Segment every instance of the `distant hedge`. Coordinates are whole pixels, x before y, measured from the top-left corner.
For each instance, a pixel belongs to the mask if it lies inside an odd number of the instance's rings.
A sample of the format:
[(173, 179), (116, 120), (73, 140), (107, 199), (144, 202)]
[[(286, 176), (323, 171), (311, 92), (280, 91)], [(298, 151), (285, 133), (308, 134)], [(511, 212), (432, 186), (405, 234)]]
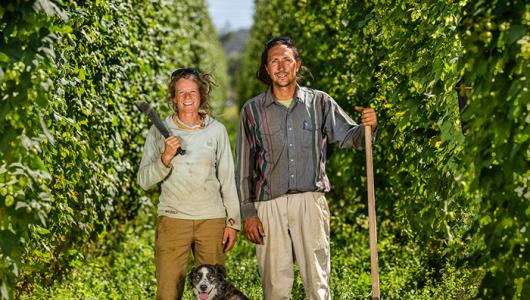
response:
[[(264, 87), (255, 77), (264, 43), (273, 36), (289, 35), (297, 41), (305, 65), (309, 67), (313, 76), (306, 76), (304, 84), (329, 92), (352, 116), (356, 117), (353, 107), (357, 104), (374, 107), (378, 111), (380, 127), (374, 153), (378, 215), (383, 220), (392, 220), (395, 235), (402, 238), (404, 248), (408, 240), (419, 244), (431, 258), (425, 262), (425, 270), (416, 270), (430, 278), (411, 278), (404, 291), (424, 286), (429, 279), (436, 285), (442, 281), (447, 268), (467, 268), (476, 271), (473, 281), (480, 281), (479, 297), (492, 298), (509, 297), (520, 298), (530, 293), (529, 225), (530, 221), (530, 97), (530, 4), (519, 0), (495, 1), (418, 1), (410, 0), (388, 1), (258, 1), (250, 40), (244, 55), (238, 91), (240, 103), (263, 91)], [(327, 165), (334, 191), (330, 194), (330, 208), (341, 221), (355, 223), (355, 216), (364, 211), (356, 210), (365, 192), (358, 177), (363, 177), (363, 157), (346, 151), (334, 151)], [(393, 284), (393, 278), (385, 278), (385, 257), (380, 255), (382, 272), (382, 295), (404, 297)], [(337, 223), (333, 234), (338, 243), (342, 227)]]
[(0, 7), (0, 299), (13, 298), (15, 282), (17, 292), (30, 290), (33, 283), (50, 281), (67, 269), (82, 264), (83, 255), (102, 232), (135, 216), (143, 200), (134, 179), (148, 122), (132, 105), (133, 101), (142, 100), (153, 103), (162, 111), (169, 112), (165, 103), (166, 84), (173, 69), (185, 66), (197, 66), (215, 76), (219, 85), (213, 96), (213, 106), (220, 110), (225, 99), (227, 80), (225, 58), (203, 1), (186, 0), (114, 1), (11, 1)]

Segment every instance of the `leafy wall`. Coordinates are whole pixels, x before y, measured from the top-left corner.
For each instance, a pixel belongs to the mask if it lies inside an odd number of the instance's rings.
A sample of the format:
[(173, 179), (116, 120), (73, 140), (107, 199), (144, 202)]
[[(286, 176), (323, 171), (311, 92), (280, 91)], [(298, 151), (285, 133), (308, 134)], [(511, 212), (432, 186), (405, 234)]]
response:
[[(390, 220), (396, 236), (401, 237), (405, 248), (407, 242), (419, 243), (430, 257), (424, 267), (435, 269), (434, 280), (440, 279), (442, 266), (450, 265), (475, 269), (481, 282), (480, 294), (488, 298), (503, 295), (519, 298), (530, 292), (528, 243), (530, 159), (530, 97), (529, 92), (530, 6), (523, 1), (381, 1), (257, 1), (251, 38), (246, 50), (238, 89), (240, 104), (266, 89), (256, 78), (260, 54), (266, 41), (276, 35), (289, 35), (297, 41), (304, 64), (310, 69), (312, 76), (306, 76), (303, 84), (329, 92), (355, 119), (354, 104), (374, 107), (378, 112), (380, 127), (374, 151), (377, 202), (379, 222)], [(330, 206), (338, 220), (334, 225), (334, 239), (338, 242), (348, 242), (340, 224), (355, 223), (356, 215), (365, 213), (363, 156), (333, 149), (327, 167), (333, 189), (330, 195)]]
[(16, 281), (18, 292), (30, 289), (35, 281), (51, 281), (65, 270), (83, 263), (83, 256), (100, 234), (135, 216), (144, 199), (135, 179), (148, 122), (132, 105), (133, 101), (142, 100), (154, 103), (162, 111), (169, 112), (165, 101), (166, 86), (173, 68), (195, 65), (215, 76), (219, 85), (214, 92), (212, 105), (220, 111), (225, 100), (227, 80), (225, 59), (203, 1), (182, 0), (178, 1), (161, 0), (151, 1), (134, 0), (120, 1), (19, 1), (9, 1), (0, 8), (0, 298), (11, 298)]

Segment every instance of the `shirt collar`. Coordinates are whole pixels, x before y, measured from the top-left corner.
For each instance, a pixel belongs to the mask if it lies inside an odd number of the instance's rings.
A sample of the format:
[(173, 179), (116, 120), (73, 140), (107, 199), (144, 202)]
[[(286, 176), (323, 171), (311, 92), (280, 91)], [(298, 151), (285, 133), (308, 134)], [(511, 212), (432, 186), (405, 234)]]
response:
[[(297, 84), (296, 86), (294, 100), (298, 101), (300, 103), (304, 103), (305, 101), (305, 90)], [(272, 91), (272, 87), (270, 85), (266, 92), (265, 99), (265, 107), (267, 107), (267, 108), (274, 103), (276, 99)]]

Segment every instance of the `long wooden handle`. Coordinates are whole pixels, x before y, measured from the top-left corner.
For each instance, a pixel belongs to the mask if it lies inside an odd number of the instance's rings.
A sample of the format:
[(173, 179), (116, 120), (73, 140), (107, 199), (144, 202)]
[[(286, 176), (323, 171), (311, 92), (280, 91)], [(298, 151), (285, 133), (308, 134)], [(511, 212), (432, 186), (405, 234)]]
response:
[(372, 134), (370, 126), (364, 126), (365, 140), (367, 175), (368, 199), (368, 207), (369, 229), (370, 248), (371, 268), (372, 290), (372, 299), (380, 299), (379, 277), (378, 268), (377, 238), (376, 218), (375, 201), (374, 179), (373, 172), (372, 145)]

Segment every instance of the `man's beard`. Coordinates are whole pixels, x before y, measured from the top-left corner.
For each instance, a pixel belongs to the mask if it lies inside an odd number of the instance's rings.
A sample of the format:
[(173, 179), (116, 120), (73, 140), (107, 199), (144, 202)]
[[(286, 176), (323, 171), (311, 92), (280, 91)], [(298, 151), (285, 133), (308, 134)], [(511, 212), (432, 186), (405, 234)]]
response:
[(289, 79), (287, 79), (287, 82), (283, 83), (282, 84), (281, 80), (273, 81), (273, 85), (274, 84), (279, 87), (287, 87), (291, 85), (295, 82), (295, 80)]

